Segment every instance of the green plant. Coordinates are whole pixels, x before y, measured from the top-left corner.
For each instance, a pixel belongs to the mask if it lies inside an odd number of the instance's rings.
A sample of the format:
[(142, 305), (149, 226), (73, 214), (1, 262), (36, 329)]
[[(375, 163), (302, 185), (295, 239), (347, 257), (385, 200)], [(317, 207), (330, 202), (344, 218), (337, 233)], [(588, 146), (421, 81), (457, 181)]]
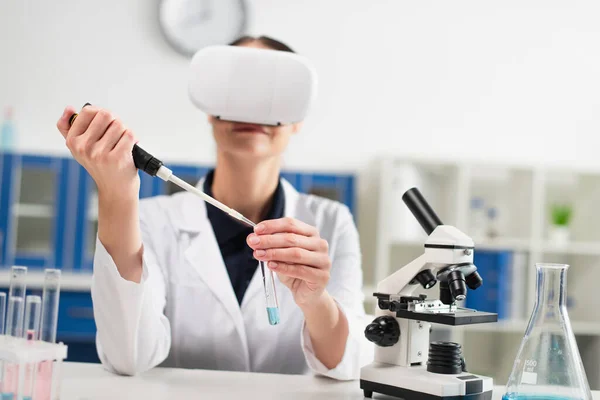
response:
[(556, 204), (552, 206), (551, 214), (552, 216), (552, 223), (557, 226), (568, 226), (572, 217), (573, 211), (571, 205), (560, 204)]

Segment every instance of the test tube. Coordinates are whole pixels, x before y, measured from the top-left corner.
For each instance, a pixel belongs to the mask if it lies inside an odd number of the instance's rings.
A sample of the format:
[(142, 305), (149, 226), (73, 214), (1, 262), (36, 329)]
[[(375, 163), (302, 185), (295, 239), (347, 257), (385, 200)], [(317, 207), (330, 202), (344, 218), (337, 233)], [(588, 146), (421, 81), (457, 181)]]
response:
[[(13, 266), (11, 269), (11, 274), (8, 298), (8, 303), (6, 328), (6, 336), (10, 336), (19, 338), (23, 338), (23, 326), (26, 286), (27, 267)], [(19, 371), (20, 365), (6, 362), (3, 365), (2, 400), (13, 398), (18, 388)]]
[(5, 333), (5, 328), (6, 308), (6, 293), (2, 292), (0, 292), (0, 335), (4, 335)]
[(40, 340), (47, 342), (54, 343), (56, 342), (58, 311), (60, 292), (60, 285), (61, 271), (57, 269), (45, 269), (44, 283), (42, 297), (42, 305), (40, 329)]
[(42, 301), (40, 296), (35, 296), (31, 295), (26, 297), (25, 318), (25, 337), (29, 340), (37, 340), (39, 336), (40, 320)]
[[(0, 335), (5, 335), (5, 329), (6, 307), (6, 293), (0, 291)], [(0, 359), (0, 387), (1, 389), (4, 379), (4, 362)]]
[[(25, 316), (25, 334), (28, 341), (33, 341), (37, 340), (39, 335), (40, 319), (42, 302), (40, 296), (33, 296), (31, 295), (26, 297)], [(28, 400), (32, 399), (35, 389), (36, 381), (37, 363), (30, 363), (25, 365), (24, 374), (23, 400)]]
[[(46, 269), (45, 271), (42, 298), (42, 306), (39, 339), (46, 342), (55, 343), (56, 341), (60, 287), (61, 271), (57, 269)], [(34, 399), (39, 400), (49, 400), (54, 398), (52, 393), (60, 393), (60, 388), (57, 386), (59, 381), (53, 385), (53, 374), (56, 373), (53, 361), (48, 360), (40, 363), (37, 368)]]
[(11, 269), (11, 276), (8, 299), (8, 311), (6, 327), (6, 336), (23, 337), (23, 318), (25, 302), (26, 284), (27, 267), (13, 266)]
[(266, 267), (265, 262), (259, 260), (259, 264), (263, 278), (264, 289), (265, 291), (266, 305), (268, 318), (270, 325), (275, 325), (279, 324), (280, 320), (279, 308), (278, 301), (275, 288), (275, 280), (273, 271)]

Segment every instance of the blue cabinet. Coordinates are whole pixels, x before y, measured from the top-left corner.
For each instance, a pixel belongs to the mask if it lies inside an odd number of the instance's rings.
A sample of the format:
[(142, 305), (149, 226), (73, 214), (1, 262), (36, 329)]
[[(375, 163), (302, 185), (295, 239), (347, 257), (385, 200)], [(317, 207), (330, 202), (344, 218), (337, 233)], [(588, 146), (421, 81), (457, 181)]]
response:
[(2, 250), (0, 260), (2, 265), (23, 265), (33, 268), (55, 267), (62, 268), (65, 263), (65, 247), (66, 232), (65, 225), (70, 220), (67, 214), (68, 200), (68, 186), (69, 160), (55, 157), (31, 155), (3, 154), (2, 157), (0, 229), (3, 233), (0, 246)]
[(297, 190), (302, 193), (312, 194), (338, 201), (349, 207), (351, 213), (355, 216), (355, 179), (353, 175), (349, 174), (333, 174), (311, 173), (306, 173), (287, 171), (282, 171), (281, 176), (289, 182)]
[(74, 221), (75, 225), (74, 230), (76, 234), (73, 238), (73, 251), (71, 255), (71, 262), (70, 266), (73, 271), (91, 271), (95, 246), (97, 227), (97, 189), (95, 183), (91, 177), (83, 167), (77, 165), (76, 169), (75, 178), (78, 184), (75, 192), (71, 193), (77, 199), (77, 203)]
[(93, 308), (91, 296), (89, 292), (68, 292), (63, 291), (60, 298), (57, 336), (58, 340), (69, 342), (91, 342), (95, 341), (96, 329), (93, 312)]
[(10, 207), (12, 191), (11, 189), (12, 183), (11, 173), (12, 159), (12, 155), (0, 153), (0, 266), (7, 265), (7, 259), (8, 257), (6, 249), (8, 248), (9, 238), (8, 230), (9, 224)]
[(300, 192), (312, 194), (338, 201), (345, 204), (353, 215), (355, 214), (354, 178), (352, 175), (322, 174), (302, 174), (300, 180), (300, 185), (298, 189)]

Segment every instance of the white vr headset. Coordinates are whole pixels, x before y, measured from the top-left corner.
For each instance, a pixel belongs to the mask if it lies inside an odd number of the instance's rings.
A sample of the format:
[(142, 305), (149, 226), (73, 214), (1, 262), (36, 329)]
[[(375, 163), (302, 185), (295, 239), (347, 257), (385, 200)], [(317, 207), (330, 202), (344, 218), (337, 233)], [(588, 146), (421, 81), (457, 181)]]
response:
[(317, 73), (305, 58), (293, 53), (266, 49), (231, 46), (209, 46), (197, 52), (191, 62), (188, 92), (192, 103), (203, 112), (223, 120), (268, 125), (284, 125), (303, 121), (316, 97), (317, 87)]

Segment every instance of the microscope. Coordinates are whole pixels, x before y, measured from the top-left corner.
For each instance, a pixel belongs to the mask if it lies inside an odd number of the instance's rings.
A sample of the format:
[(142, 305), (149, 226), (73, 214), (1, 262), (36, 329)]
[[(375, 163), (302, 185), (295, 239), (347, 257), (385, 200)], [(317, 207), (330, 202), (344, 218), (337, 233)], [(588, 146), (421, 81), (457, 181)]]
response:
[[(483, 282), (473, 262), (474, 243), (472, 239), (453, 226), (444, 225), (416, 187), (404, 192), (402, 199), (428, 235), (425, 242), (423, 254), (379, 283), (375, 295), (378, 299), (376, 319), (364, 329), (366, 338), (375, 344), (374, 361), (361, 369), (360, 387), (368, 399), (377, 393), (409, 400), (416, 399), (453, 399), (488, 400), (492, 398), (493, 378), (468, 373), (460, 344), (452, 342), (429, 342), (431, 323), (455, 326), (471, 324), (497, 322), (497, 314), (458, 307), (456, 302), (466, 299), (467, 287), (472, 290), (479, 288)], [(431, 289), (439, 282), (439, 300), (428, 300), (426, 295), (414, 295), (418, 288)]]

